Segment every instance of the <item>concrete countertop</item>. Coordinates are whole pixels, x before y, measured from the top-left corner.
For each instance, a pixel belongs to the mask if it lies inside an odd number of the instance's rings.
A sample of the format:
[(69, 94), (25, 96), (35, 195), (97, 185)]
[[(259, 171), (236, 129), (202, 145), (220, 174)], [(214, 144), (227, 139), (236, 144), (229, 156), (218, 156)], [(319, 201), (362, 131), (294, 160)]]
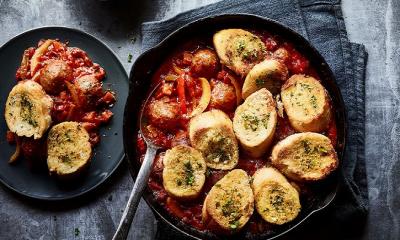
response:
[[(349, 37), (351, 41), (364, 44), (369, 54), (366, 83), (366, 157), (369, 189), (370, 211), (366, 226), (360, 239), (400, 239), (400, 192), (399, 188), (400, 178), (400, 116), (399, 112), (400, 96), (400, 0), (342, 0), (342, 6)], [(163, 0), (141, 1), (110, 1), (106, 2), (91, 0), (81, 1), (65, 0), (18, 0), (12, 1), (0, 0), (0, 46), (17, 34), (32, 28), (49, 25), (59, 25), (81, 29), (92, 34), (106, 43), (116, 52), (128, 72), (131, 66), (128, 60), (128, 54), (132, 54), (134, 60), (140, 53), (140, 38), (139, 31), (141, 22), (161, 19), (170, 17), (180, 12), (217, 1), (215, 0)], [(41, 202), (29, 201), (14, 194), (0, 186), (0, 239), (110, 239), (118, 223), (132, 186), (132, 180), (126, 167), (121, 167), (113, 177), (93, 195), (77, 202), (62, 206)], [(157, 227), (156, 220), (147, 205), (142, 200), (128, 239), (154, 239)]]

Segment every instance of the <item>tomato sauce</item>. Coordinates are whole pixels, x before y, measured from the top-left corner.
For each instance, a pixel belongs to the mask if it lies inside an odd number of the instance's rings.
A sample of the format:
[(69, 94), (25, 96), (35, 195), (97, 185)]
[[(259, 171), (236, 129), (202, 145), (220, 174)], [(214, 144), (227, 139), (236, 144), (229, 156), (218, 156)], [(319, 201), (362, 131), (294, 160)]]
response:
[[(178, 141), (179, 143), (188, 144), (187, 130), (188, 114), (198, 103), (202, 91), (196, 74), (192, 72), (193, 66), (191, 66), (196, 51), (204, 49), (214, 51), (211, 43), (203, 39), (198, 39), (189, 42), (177, 49), (161, 66), (152, 77), (153, 87), (157, 87), (156, 94), (151, 98), (150, 102), (160, 99), (166, 96), (176, 103), (179, 120), (174, 128), (165, 129), (160, 126), (152, 126), (150, 120), (150, 130), (156, 141), (166, 149), (173, 147), (176, 138), (186, 138), (185, 141)], [(208, 169), (206, 175), (206, 181), (201, 194), (197, 199), (190, 202), (180, 202), (167, 195), (162, 183), (162, 162), (163, 152), (161, 151), (153, 166), (153, 170), (148, 185), (151, 190), (156, 201), (166, 209), (171, 215), (200, 230), (204, 230), (207, 228), (202, 224), (201, 211), (205, 197), (215, 183), (230, 171)], [(306, 74), (320, 80), (319, 76), (310, 64), (309, 60), (304, 56), (289, 42), (277, 36), (264, 31), (251, 31), (260, 37), (265, 44), (269, 58), (274, 58), (283, 62), (287, 67), (290, 74)], [(239, 164), (235, 167), (245, 170), (250, 176), (254, 174), (256, 170), (269, 164), (269, 151), (261, 159), (252, 159), (240, 153)], [(232, 87), (231, 76), (242, 86), (243, 80), (218, 62), (215, 72), (209, 74), (208, 81), (218, 81)], [(291, 126), (286, 115), (279, 117), (274, 139), (275, 143), (297, 132)], [(261, 233), (272, 227), (255, 212), (245, 228), (254, 233)], [(330, 138), (334, 146), (336, 147), (337, 135), (334, 117), (328, 129), (324, 134)], [(139, 159), (143, 159), (146, 149), (142, 135), (138, 132), (137, 141), (137, 150)], [(224, 111), (233, 119), (234, 108), (233, 111)], [(287, 55), (277, 54), (283, 51)], [(206, 110), (211, 110), (210, 104)]]

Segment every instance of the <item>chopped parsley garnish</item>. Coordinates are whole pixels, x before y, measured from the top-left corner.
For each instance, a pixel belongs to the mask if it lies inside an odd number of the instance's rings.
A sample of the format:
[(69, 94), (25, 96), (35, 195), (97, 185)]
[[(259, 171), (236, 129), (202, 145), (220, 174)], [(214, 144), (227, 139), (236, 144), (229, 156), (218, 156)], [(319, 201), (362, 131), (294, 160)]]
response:
[(175, 182), (177, 182), (177, 186), (181, 186), (182, 185), (182, 181), (179, 179)]
[(317, 100), (315, 96), (316, 95), (312, 95), (310, 101), (310, 102), (312, 106), (312, 107), (316, 109), (317, 107)]
[(209, 145), (207, 152), (206, 150), (207, 154), (206, 153), (205, 157), (208, 161), (217, 162), (227, 163), (231, 158), (231, 154), (229, 151), (231, 140), (222, 135), (223, 134), (218, 133), (217, 135), (210, 140), (211, 142)]
[(21, 99), (20, 103), (21, 107), (21, 111), (20, 114), (23, 120), (29, 123), (31, 126), (36, 127), (38, 126), (37, 120), (33, 119), (33, 109), (34, 105), (31, 102), (29, 98), (25, 95), (21, 95)]
[(128, 54), (128, 63), (131, 63), (132, 62), (132, 58), (133, 58), (132, 54)]
[(212, 173), (210, 169), (208, 167), (206, 170), (206, 177), (210, 177)]
[(313, 87), (312, 88), (309, 84), (305, 83), (299, 83), (302, 89), (307, 90), (310, 92), (311, 92), (311, 91)]
[(71, 159), (69, 155), (62, 155), (61, 154), (60, 159), (63, 163), (68, 163), (66, 164), (71, 163)]
[(306, 140), (304, 140), (300, 143), (302, 143), (304, 150), (304, 151), (306, 154), (311, 153), (311, 149), (310, 142)]
[(245, 41), (243, 40), (239, 40), (237, 44), (237, 49), (236, 49), (239, 54), (241, 54), (244, 50), (246, 46)]
[(256, 86), (259, 88), (263, 87), (265, 85), (266, 81), (266, 80), (261, 78), (257, 78), (255, 84), (256, 82)]
[(75, 228), (74, 231), (75, 237), (79, 236), (80, 232), (79, 228)]
[(185, 181), (186, 185), (188, 185), (192, 186), (194, 183), (195, 178), (194, 175), (194, 171), (192, 166), (190, 162), (191, 161), (188, 161), (184, 163), (185, 171)]
[(244, 127), (247, 130), (251, 129), (252, 131), (256, 131), (258, 128), (259, 120), (256, 116), (250, 115), (244, 114), (246, 115), (242, 115), (242, 116)]

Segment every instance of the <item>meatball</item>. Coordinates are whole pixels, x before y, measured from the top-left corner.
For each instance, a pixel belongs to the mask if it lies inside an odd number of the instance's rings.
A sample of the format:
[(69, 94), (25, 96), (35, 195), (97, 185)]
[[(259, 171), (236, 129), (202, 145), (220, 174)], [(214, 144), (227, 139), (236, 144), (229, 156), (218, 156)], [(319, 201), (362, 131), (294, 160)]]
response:
[(94, 75), (85, 75), (75, 80), (74, 87), (76, 90), (78, 100), (77, 100), (80, 106), (86, 109), (90, 109), (96, 106), (98, 101), (102, 96), (103, 95), (102, 86), (101, 82), (100, 81), (96, 79)]
[(42, 86), (47, 93), (57, 94), (64, 90), (65, 86), (65, 81), (70, 81), (73, 77), (73, 73), (71, 67), (65, 62), (61, 60), (52, 60), (40, 71), (39, 81)]
[(167, 97), (162, 98), (157, 100), (151, 101), (148, 107), (148, 112), (147, 114), (149, 118), (149, 122), (153, 125), (161, 129), (171, 130), (175, 128), (179, 122), (180, 115), (180, 111), (178, 103), (174, 101)]
[(218, 68), (218, 62), (217, 55), (212, 50), (206, 49), (202, 49), (204, 50), (198, 50), (194, 55), (192, 59), (191, 68), (194, 74), (199, 77), (204, 77), (208, 78), (212, 76), (217, 72)]
[(289, 58), (289, 52), (284, 48), (278, 48), (273, 54), (273, 58), (277, 59), (279, 61), (283, 62), (283, 63), (287, 61)]
[(219, 109), (225, 112), (233, 112), (236, 106), (236, 95), (234, 86), (228, 84), (217, 80), (212, 79), (211, 82), (211, 89), (212, 87), (211, 93), (210, 108), (215, 109)]

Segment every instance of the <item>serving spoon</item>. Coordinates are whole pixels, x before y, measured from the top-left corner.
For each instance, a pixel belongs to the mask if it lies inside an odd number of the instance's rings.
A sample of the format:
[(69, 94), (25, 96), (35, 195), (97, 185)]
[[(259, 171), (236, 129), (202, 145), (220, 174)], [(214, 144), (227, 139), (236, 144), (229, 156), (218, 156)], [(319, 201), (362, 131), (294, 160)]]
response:
[[(144, 159), (142, 163), (126, 206), (121, 218), (119, 225), (112, 239), (115, 240), (125, 240), (127, 237), (141, 197), (144, 190), (147, 185), (151, 171), (152, 165), (158, 149), (162, 148), (161, 146), (157, 145), (153, 139), (148, 135), (148, 131), (146, 129), (147, 123), (145, 125), (144, 108), (142, 108), (139, 125), (141, 134), (143, 138), (146, 143), (147, 147)], [(149, 101), (160, 84), (157, 84), (157, 86), (153, 88), (153, 90), (148, 96), (143, 106), (147, 106), (148, 101)]]

